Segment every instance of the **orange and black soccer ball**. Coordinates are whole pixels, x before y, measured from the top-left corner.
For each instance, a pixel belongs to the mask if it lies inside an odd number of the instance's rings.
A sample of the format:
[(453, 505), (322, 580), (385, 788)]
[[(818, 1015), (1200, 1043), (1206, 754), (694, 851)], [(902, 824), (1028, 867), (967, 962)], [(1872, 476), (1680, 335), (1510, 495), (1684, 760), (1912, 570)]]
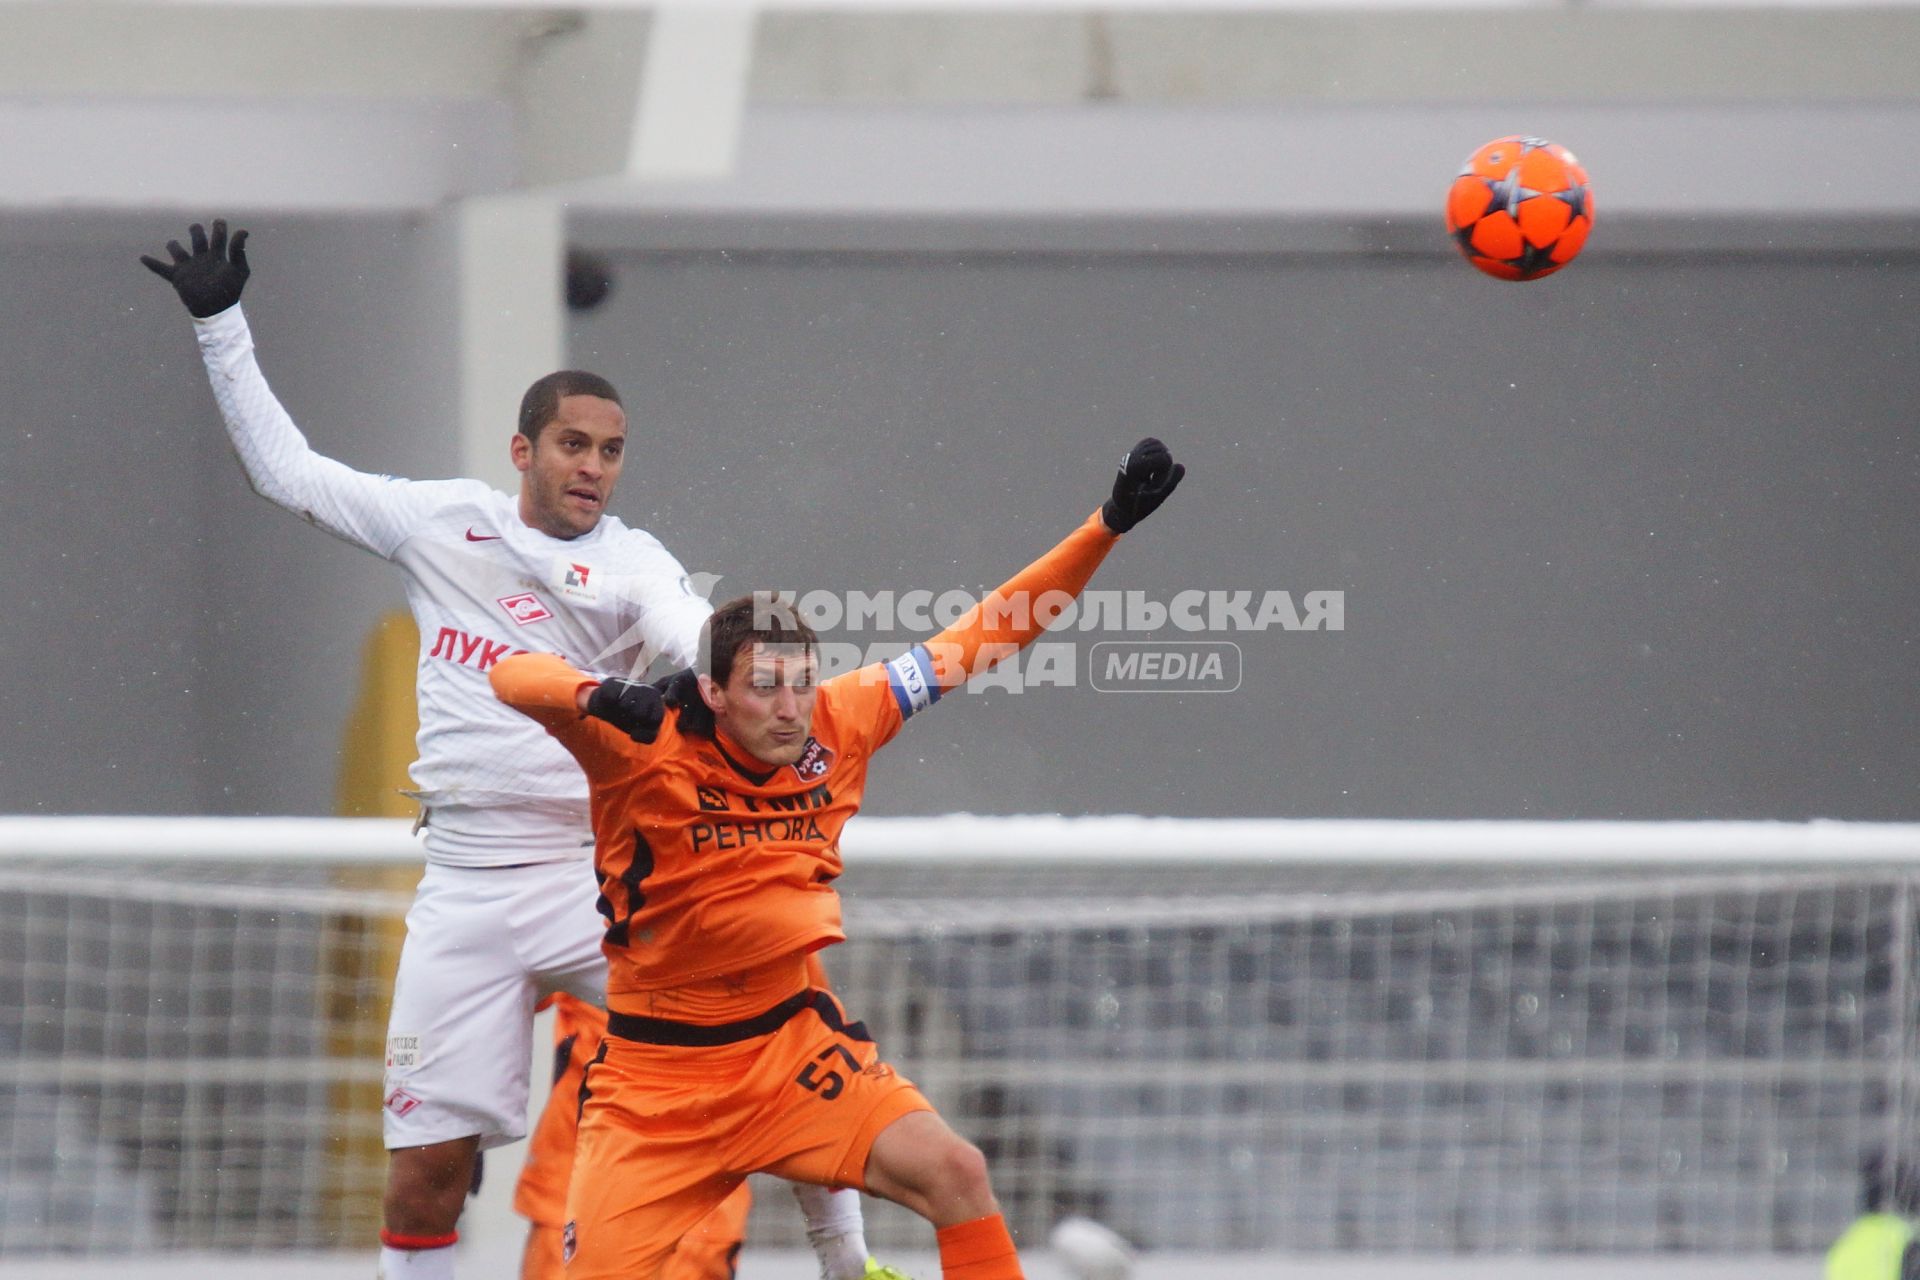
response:
[(1589, 176), (1569, 150), (1543, 138), (1515, 135), (1494, 139), (1473, 152), (1452, 184), (1446, 206), (1447, 229), (1467, 261), (1484, 273), (1503, 280), (1526, 281), (1547, 276), (1571, 262), (1585, 245), (1594, 217)]

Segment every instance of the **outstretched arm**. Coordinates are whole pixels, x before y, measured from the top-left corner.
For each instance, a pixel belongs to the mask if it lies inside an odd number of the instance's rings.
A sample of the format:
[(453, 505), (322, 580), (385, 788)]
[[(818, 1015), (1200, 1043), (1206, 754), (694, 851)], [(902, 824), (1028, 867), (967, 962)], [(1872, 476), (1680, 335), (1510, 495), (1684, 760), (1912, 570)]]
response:
[(499, 661), (488, 672), (493, 691), (500, 700), (538, 722), (573, 755), (591, 781), (618, 771), (623, 757), (622, 740), (604, 724), (586, 716), (584, 708), (600, 683), (553, 654), (527, 653), (510, 656)]
[(981, 601), (952, 626), (883, 666), (902, 720), (938, 700), (941, 695), (1029, 644), (1078, 596), (1120, 536), (1158, 508), (1178, 485), (1186, 472), (1159, 440), (1148, 437), (1123, 456), (1110, 499), (1056, 546)]
[(666, 710), (660, 687), (624, 679), (602, 680), (578, 670), (554, 654), (526, 653), (503, 658), (488, 671), (495, 696), (541, 724), (577, 758), (590, 777), (612, 758), (632, 754), (625, 742), (649, 744), (657, 738)]
[(971, 608), (956, 623), (924, 643), (935, 686), (943, 693), (1030, 644), (1078, 596), (1119, 537), (1096, 511), (1052, 549)]
[(194, 318), (195, 332), (213, 391), (231, 441), (253, 489), (262, 496), (346, 540), (384, 557), (391, 557), (447, 482), (423, 484), (360, 472), (314, 451), (268, 385), (254, 357), (252, 336), (238, 301), (251, 272), (245, 253), (246, 230), (236, 231), (229, 240), (225, 220), (214, 220), (211, 236), (197, 223), (190, 229), (191, 251), (174, 240), (167, 245), (171, 263), (144, 255), (140, 261), (172, 284)]
[(577, 723), (585, 713), (586, 704), (600, 680), (578, 670), (556, 655), (543, 653), (524, 653), (501, 659), (488, 672), (494, 694), (503, 702), (550, 728)]
[(924, 645), (937, 689), (944, 692), (1031, 643), (1077, 598), (1120, 535), (1151, 513), (1173, 492), (1186, 472), (1161, 442), (1149, 436), (1123, 456), (1110, 499), (1061, 542)]

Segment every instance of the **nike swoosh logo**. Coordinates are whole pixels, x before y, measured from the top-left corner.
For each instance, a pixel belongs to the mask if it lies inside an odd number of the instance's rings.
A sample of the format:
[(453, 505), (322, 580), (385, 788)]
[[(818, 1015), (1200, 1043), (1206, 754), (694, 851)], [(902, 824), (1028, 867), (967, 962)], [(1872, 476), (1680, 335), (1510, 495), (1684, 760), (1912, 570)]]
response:
[(476, 535), (470, 526), (466, 533), (466, 539), (471, 542), (478, 542), (492, 540), (500, 540), (503, 535)]

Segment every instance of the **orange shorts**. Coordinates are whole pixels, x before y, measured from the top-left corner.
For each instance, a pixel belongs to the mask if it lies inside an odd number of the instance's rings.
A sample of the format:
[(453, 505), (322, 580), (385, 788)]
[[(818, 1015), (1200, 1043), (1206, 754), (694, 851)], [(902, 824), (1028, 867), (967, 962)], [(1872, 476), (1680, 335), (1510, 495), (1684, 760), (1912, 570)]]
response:
[(860, 1023), (849, 1023), (834, 997), (812, 988), (781, 1006), (784, 1022), (773, 1012), (752, 1022), (773, 1029), (719, 1044), (658, 1043), (685, 1026), (615, 1016), (604, 1056), (589, 1068), (569, 1196), (567, 1280), (652, 1280), (665, 1274), (677, 1242), (756, 1171), (800, 1182), (863, 1188), (866, 1160), (877, 1134), (903, 1115), (932, 1108), (914, 1086), (882, 1061)]
[[(533, 1134), (515, 1193), (514, 1210), (530, 1220), (519, 1280), (566, 1280), (563, 1245), (566, 1197), (572, 1171), (580, 1102), (580, 1086), (586, 1066), (598, 1054), (608, 1022), (605, 1011), (560, 992), (544, 1003), (554, 1009), (555, 1068), (552, 1089)], [(670, 1280), (732, 1280), (744, 1237), (752, 1200), (749, 1186), (743, 1183), (679, 1240), (662, 1273)]]
[[(743, 1182), (678, 1242), (660, 1270), (664, 1280), (734, 1280), (738, 1256), (743, 1243), (752, 1200), (749, 1185)], [(519, 1280), (566, 1280), (568, 1274), (564, 1259), (564, 1231), (561, 1225), (532, 1225), (528, 1233)]]
[(564, 1224), (566, 1193), (571, 1174), (580, 1101), (579, 1090), (585, 1066), (597, 1053), (608, 1021), (605, 1011), (564, 994), (556, 994), (541, 1004), (554, 1010), (555, 1057), (552, 1088), (538, 1121), (528, 1140), (528, 1149), (516, 1187), (513, 1210), (539, 1226), (557, 1228)]

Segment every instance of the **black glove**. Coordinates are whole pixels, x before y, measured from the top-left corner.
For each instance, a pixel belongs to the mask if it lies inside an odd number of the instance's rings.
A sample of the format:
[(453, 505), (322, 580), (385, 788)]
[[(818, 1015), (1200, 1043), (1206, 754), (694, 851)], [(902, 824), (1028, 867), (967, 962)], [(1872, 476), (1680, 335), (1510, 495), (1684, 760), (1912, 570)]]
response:
[(1142, 440), (1122, 458), (1110, 498), (1101, 509), (1103, 520), (1113, 533), (1125, 533), (1157, 509), (1176, 488), (1185, 474), (1185, 467), (1172, 461), (1170, 450), (1157, 439), (1149, 437)]
[(650, 744), (657, 737), (665, 716), (665, 703), (660, 690), (651, 684), (618, 678), (605, 681), (590, 693), (586, 714), (605, 721), (637, 742)]
[(699, 692), (698, 677), (693, 668), (683, 668), (657, 680), (651, 685), (661, 692), (664, 705), (679, 712), (679, 727), (682, 733), (690, 733), (712, 737), (714, 725), (713, 712)]
[(165, 246), (173, 261), (165, 263), (144, 254), (140, 260), (151, 270), (171, 283), (194, 318), (207, 318), (238, 304), (250, 271), (244, 248), (248, 233), (245, 229), (235, 232), (229, 244), (226, 220), (217, 219), (213, 221), (211, 240), (198, 222), (190, 226), (191, 254), (175, 239)]

